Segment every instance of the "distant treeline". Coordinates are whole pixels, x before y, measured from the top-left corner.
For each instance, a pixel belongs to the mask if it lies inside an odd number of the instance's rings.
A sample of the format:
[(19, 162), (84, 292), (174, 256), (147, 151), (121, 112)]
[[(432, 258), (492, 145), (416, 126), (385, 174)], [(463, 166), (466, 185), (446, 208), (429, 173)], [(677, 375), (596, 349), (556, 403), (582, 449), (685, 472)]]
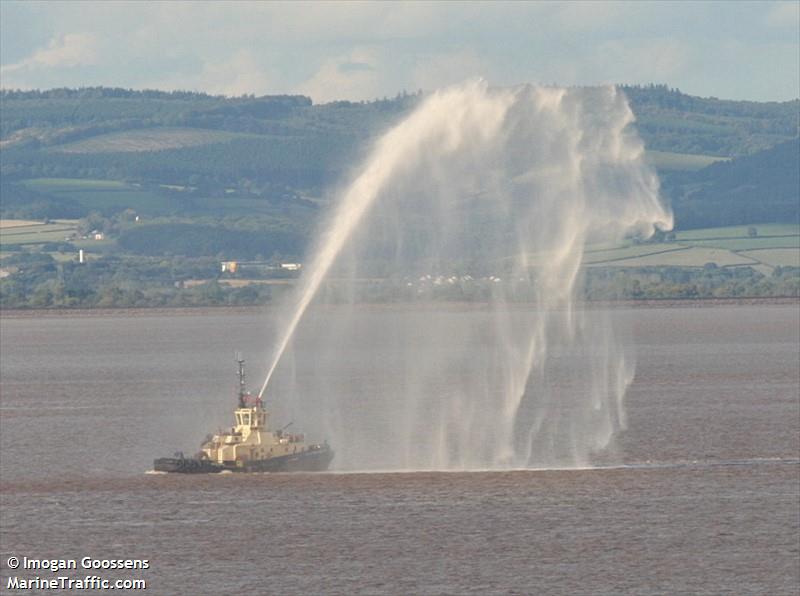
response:
[[(0, 308), (67, 308), (247, 305), (268, 303), (284, 287), (257, 283), (241, 287), (233, 287), (224, 283), (217, 258), (147, 257), (104, 257), (84, 264), (57, 261), (45, 253), (22, 253), (3, 259), (2, 266), (14, 273), (0, 280)], [(800, 268), (778, 267), (768, 276), (748, 267), (725, 268), (709, 265), (702, 268), (655, 267), (643, 268), (590, 268), (586, 270), (579, 295), (587, 300), (630, 300), (763, 297), (800, 297)], [(536, 298), (536, 279), (529, 283), (499, 284), (492, 278), (473, 279), (461, 276), (453, 284), (393, 277), (366, 280), (355, 287), (330, 280), (323, 285), (318, 300), (330, 303), (350, 302), (381, 303), (430, 301), (455, 302), (486, 302), (502, 291), (505, 299), (515, 302), (531, 302)], [(274, 275), (286, 277), (280, 270)], [(206, 280), (196, 284), (191, 280)]]
[(0, 99), (7, 100), (32, 100), (55, 99), (77, 99), (116, 98), (169, 99), (224, 99), (224, 96), (212, 96), (204, 92), (186, 91), (137, 90), (115, 87), (90, 86), (77, 88), (55, 88), (47, 90), (14, 90), (4, 89), (0, 90)]
[[(59, 263), (47, 254), (36, 253), (6, 258), (3, 266), (19, 268), (17, 273), (0, 280), (0, 308), (62, 308), (200, 306), (210, 306), (222, 304), (264, 304), (272, 298), (270, 286), (252, 286), (244, 288), (223, 288), (214, 279), (219, 273), (219, 262), (215, 259), (192, 259), (172, 258), (160, 260), (124, 259), (109, 257), (83, 264), (73, 262)], [(215, 281), (195, 286), (183, 287), (185, 280), (211, 278)]]

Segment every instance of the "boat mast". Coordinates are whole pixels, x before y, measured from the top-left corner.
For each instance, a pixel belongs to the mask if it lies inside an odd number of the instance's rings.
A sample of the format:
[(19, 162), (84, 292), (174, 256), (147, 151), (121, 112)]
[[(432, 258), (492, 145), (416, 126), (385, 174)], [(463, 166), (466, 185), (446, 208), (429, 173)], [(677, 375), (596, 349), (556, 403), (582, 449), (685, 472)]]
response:
[(246, 388), (245, 379), (244, 360), (241, 352), (236, 352), (235, 358), (238, 364), (238, 389), (239, 407), (241, 408), (245, 407), (245, 402)]

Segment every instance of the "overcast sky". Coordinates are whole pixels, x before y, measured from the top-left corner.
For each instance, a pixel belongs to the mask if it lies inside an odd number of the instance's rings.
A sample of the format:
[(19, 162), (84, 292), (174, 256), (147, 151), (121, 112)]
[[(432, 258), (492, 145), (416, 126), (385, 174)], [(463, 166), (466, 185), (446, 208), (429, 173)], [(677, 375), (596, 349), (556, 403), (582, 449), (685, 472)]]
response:
[(341, 99), (361, 100), (394, 95), (402, 90), (432, 89), (478, 75), (499, 86), (529, 82), (583, 85), (602, 83), (664, 83), (695, 95), (734, 99), (785, 100), (800, 97), (800, 3), (794, 0), (783, 2), (469, 2), (354, 3), (206, 2), (28, 2), (0, 0), (0, 83), (3, 88), (36, 88), (96, 86), (198, 90), (225, 95), (303, 93), (320, 102)]

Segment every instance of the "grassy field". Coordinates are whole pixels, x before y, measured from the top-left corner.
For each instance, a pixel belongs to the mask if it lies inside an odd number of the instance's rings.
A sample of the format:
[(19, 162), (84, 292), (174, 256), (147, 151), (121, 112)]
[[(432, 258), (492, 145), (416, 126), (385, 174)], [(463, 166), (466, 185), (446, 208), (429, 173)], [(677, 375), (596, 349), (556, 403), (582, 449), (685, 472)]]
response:
[(619, 246), (612, 248), (604, 248), (598, 249), (591, 247), (587, 250), (584, 259), (584, 263), (589, 264), (609, 264), (616, 261), (623, 261), (633, 258), (640, 258), (646, 256), (655, 255), (684, 250), (687, 247), (671, 243), (653, 243), (655, 244)]
[(793, 249), (800, 249), (800, 236), (784, 236), (780, 237), (732, 238), (711, 240), (677, 241), (680, 243), (694, 246), (710, 248), (717, 248), (735, 251), (740, 251), (764, 249), (776, 249), (780, 248)]
[(27, 227), (39, 225), (43, 225), (44, 221), (26, 220), (0, 219), (0, 230), (6, 229), (6, 230), (19, 227)]
[(60, 192), (90, 190), (123, 190), (130, 187), (122, 181), (86, 179), (64, 178), (37, 178), (24, 181), (24, 184), (30, 188), (42, 192)]
[(706, 155), (697, 155), (648, 150), (645, 154), (645, 160), (657, 169), (662, 170), (685, 171), (696, 171), (718, 161), (726, 161), (728, 158)]
[(132, 190), (116, 191), (112, 192), (84, 190), (85, 191), (71, 191), (60, 193), (64, 197), (75, 200), (91, 210), (105, 213), (109, 211), (120, 211), (130, 207), (137, 211), (157, 214), (164, 213), (171, 213), (173, 209), (170, 199), (148, 191)]
[[(114, 248), (116, 243), (112, 240), (83, 239), (78, 236), (78, 220), (56, 220), (48, 223), (25, 220), (0, 220), (2, 224), (0, 228), (0, 246), (3, 256), (8, 256), (13, 253), (13, 246), (23, 246), (27, 249), (48, 243), (61, 243), (68, 242), (78, 249), (82, 248), (93, 253), (104, 253)], [(56, 253), (50, 253), (58, 259), (62, 258)], [(66, 259), (73, 259), (71, 255)], [(12, 251), (7, 251), (10, 246)]]
[(129, 208), (139, 211), (155, 214), (167, 214), (174, 211), (178, 205), (175, 199), (144, 189), (118, 181), (79, 179), (45, 178), (47, 179), (31, 179), (24, 181), (25, 186), (33, 190), (47, 194), (56, 199), (62, 198), (76, 201), (88, 209), (105, 213), (111, 211), (118, 211)]
[(760, 249), (745, 251), (741, 251), (740, 254), (759, 261), (764, 264), (772, 267), (783, 266), (800, 267), (800, 250), (792, 248), (778, 248), (774, 249)]
[(236, 196), (214, 197), (196, 196), (184, 191), (188, 187), (161, 185), (163, 191), (143, 189), (135, 185), (117, 181), (82, 179), (42, 178), (25, 180), (23, 184), (32, 190), (44, 193), (55, 199), (75, 200), (89, 210), (96, 211), (106, 214), (130, 208), (142, 215), (153, 216), (173, 216), (177, 214), (189, 212), (197, 215), (228, 216), (232, 215), (249, 216), (264, 214), (274, 214), (276, 207), (270, 201), (253, 198), (241, 198)]
[(105, 153), (155, 151), (225, 142), (238, 138), (247, 138), (255, 136), (242, 133), (237, 133), (215, 130), (187, 128), (163, 128), (135, 129), (101, 135), (53, 147), (51, 151), (66, 153)]
[[(59, 220), (58, 222), (45, 224), (41, 222), (30, 223), (25, 220), (2, 220), (6, 222), (11, 222), (11, 224), (0, 227), (0, 245), (14, 244), (23, 245), (31, 245), (55, 242), (63, 242), (77, 233), (77, 220)], [(21, 225), (12, 225), (18, 223)]]
[[(752, 266), (767, 274), (777, 266), (800, 266), (800, 224), (756, 224), (751, 226), (738, 226), (679, 231), (672, 242), (650, 243), (627, 242), (620, 245), (588, 245), (584, 258), (584, 264), (595, 267), (634, 267), (655, 266), (700, 267), (712, 262), (720, 267)], [(173, 219), (184, 210), (213, 216), (236, 215), (279, 217), (275, 212), (278, 208), (269, 201), (231, 196), (210, 198), (193, 196), (187, 193), (162, 193), (117, 181), (49, 178), (28, 180), (23, 183), (30, 188), (56, 198), (62, 198), (79, 202), (88, 209), (107, 213), (129, 208), (151, 217), (169, 216)], [(62, 242), (76, 234), (77, 221), (62, 220), (46, 223), (27, 220), (1, 220), (0, 225), (0, 245), (39, 245), (52, 242)], [(72, 241), (77, 247), (100, 252), (114, 248), (113, 240), (100, 241), (76, 239)], [(534, 266), (549, 259), (547, 253), (529, 255), (529, 262)], [(755, 229), (756, 236), (751, 236), (751, 228)]]
[[(583, 263), (592, 266), (636, 267), (651, 266), (670, 266), (701, 267), (710, 262), (722, 267), (731, 266), (752, 266), (765, 273), (769, 273), (775, 266), (800, 266), (800, 226), (789, 224), (760, 224), (752, 226), (736, 226), (676, 232), (676, 241), (667, 243), (628, 244), (612, 248), (588, 246)], [(751, 237), (748, 232), (750, 227), (756, 228), (757, 236)]]
[(689, 241), (740, 238), (749, 238), (748, 233), (748, 229), (752, 227), (756, 229), (757, 234), (756, 238), (790, 236), (800, 236), (800, 225), (794, 224), (755, 224), (751, 226), (736, 226), (679, 231), (675, 234), (679, 242)]
[(661, 266), (684, 267), (700, 267), (708, 263), (713, 263), (721, 267), (729, 266), (756, 265), (757, 261), (753, 259), (728, 250), (712, 248), (694, 247), (685, 247), (675, 250), (653, 254), (645, 254), (611, 262), (597, 262), (593, 265), (607, 265), (629, 267), (650, 267)]

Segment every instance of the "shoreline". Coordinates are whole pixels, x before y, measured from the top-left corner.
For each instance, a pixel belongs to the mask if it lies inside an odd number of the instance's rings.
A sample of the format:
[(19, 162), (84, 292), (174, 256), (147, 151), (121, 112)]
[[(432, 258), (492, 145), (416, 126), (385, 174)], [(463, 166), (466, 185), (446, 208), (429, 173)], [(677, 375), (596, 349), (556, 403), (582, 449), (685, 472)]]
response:
[[(186, 316), (217, 313), (224, 314), (269, 314), (280, 309), (282, 304), (267, 304), (252, 306), (243, 306), (151, 307), (113, 308), (81, 308), (25, 309), (0, 309), (0, 318), (14, 319), (70, 316), (77, 317), (124, 316), (132, 317), (147, 316)], [(727, 306), (782, 306), (793, 305), (800, 306), (800, 297), (744, 297), (740, 298), (675, 299), (659, 299), (575, 302), (577, 306), (586, 310), (630, 308), (708, 308)], [(428, 310), (440, 308), (451, 310), (487, 310), (491, 308), (491, 304), (484, 302), (431, 302), (409, 303), (394, 303), (332, 304), (316, 305), (317, 309), (331, 310), (347, 306), (351, 306), (366, 310)], [(510, 303), (505, 306), (512, 310), (520, 310), (532, 307), (533, 303)]]

